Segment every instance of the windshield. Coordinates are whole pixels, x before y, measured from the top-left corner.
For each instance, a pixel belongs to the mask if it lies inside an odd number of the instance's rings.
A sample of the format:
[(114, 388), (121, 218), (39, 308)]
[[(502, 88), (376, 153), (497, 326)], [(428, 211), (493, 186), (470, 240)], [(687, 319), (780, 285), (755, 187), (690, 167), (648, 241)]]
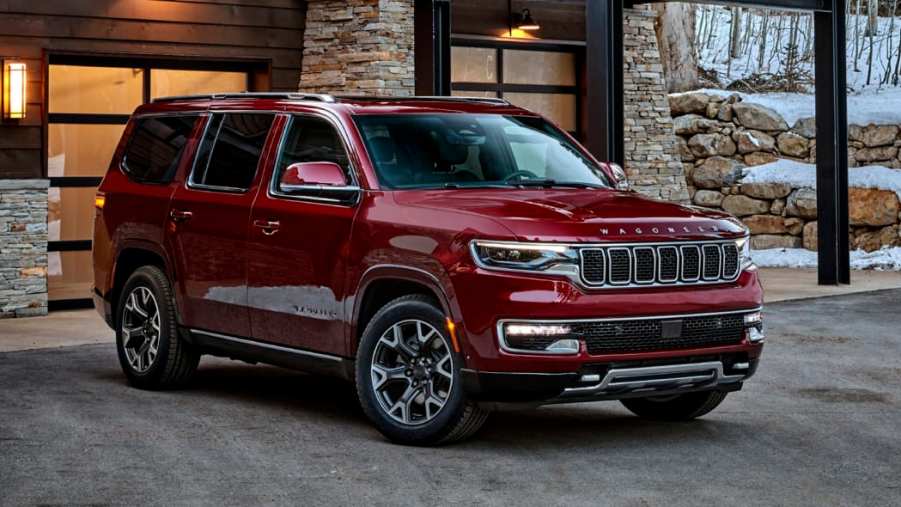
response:
[(392, 189), (530, 186), (540, 187), (563, 186), (590, 187), (610, 187), (607, 175), (561, 132), (543, 119), (533, 117), (471, 114), (417, 114), (413, 115), (363, 115), (355, 117), (382, 187)]

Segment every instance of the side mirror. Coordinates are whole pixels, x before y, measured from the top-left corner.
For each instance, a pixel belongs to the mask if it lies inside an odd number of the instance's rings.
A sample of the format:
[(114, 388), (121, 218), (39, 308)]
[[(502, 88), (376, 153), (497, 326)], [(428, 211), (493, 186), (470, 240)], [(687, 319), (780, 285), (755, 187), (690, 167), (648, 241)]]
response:
[(621, 166), (615, 163), (608, 163), (608, 167), (609, 167), (612, 173), (614, 178), (614, 182), (618, 190), (627, 191), (631, 189), (631, 187), (624, 170)]
[(303, 187), (347, 187), (348, 182), (343, 169), (339, 165), (332, 162), (305, 162), (291, 164), (283, 173), (279, 182), (279, 190), (286, 193), (299, 190)]

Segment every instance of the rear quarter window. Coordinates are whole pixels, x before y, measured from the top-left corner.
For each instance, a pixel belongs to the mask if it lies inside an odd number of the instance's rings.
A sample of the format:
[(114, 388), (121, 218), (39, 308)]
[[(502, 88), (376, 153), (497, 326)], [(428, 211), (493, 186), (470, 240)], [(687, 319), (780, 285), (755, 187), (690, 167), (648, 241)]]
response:
[(166, 116), (138, 119), (125, 151), (121, 169), (133, 180), (144, 183), (167, 183), (171, 181), (182, 157), (188, 140), (199, 116), (195, 115)]

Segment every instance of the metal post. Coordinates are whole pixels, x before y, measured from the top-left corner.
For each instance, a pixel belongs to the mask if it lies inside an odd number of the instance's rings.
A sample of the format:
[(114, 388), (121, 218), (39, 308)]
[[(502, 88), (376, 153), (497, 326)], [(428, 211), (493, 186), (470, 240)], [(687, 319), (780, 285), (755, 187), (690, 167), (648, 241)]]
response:
[(850, 284), (848, 201), (848, 171), (846, 69), (845, 0), (824, 0), (832, 11), (815, 11), (815, 74), (817, 143), (816, 147), (818, 224), (818, 277), (820, 285)]
[(586, 146), (598, 159), (624, 164), (623, 89), (623, 0), (586, 0), (586, 80), (587, 84), (586, 99)]
[(450, 39), (451, 32), (450, 23), (450, 2), (446, 0), (416, 0), (414, 5), (415, 87), (416, 95), (450, 95), (450, 56), (451, 52)]

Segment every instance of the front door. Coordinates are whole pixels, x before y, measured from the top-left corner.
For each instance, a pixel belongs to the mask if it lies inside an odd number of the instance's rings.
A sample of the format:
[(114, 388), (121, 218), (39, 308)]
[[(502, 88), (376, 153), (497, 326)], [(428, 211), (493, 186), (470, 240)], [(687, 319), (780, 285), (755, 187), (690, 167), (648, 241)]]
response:
[(303, 162), (334, 162), (343, 168), (350, 187), (356, 182), (345, 145), (334, 124), (320, 117), (294, 115), (290, 119), (283, 135), (282, 151), (276, 160), (268, 189), (261, 189), (252, 211), (248, 259), (248, 293), (253, 337), (258, 340), (304, 349), (340, 355), (344, 353), (344, 311), (346, 260), (357, 196), (355, 190), (310, 188), (308, 192), (298, 189), (289, 195), (280, 191), (278, 184), (282, 174), (291, 164)]
[(246, 281), (247, 241), (251, 206), (261, 179), (261, 159), (275, 115), (270, 113), (216, 113), (210, 117), (193, 169), (185, 185), (179, 187), (171, 199), (167, 244), (175, 256), (179, 309), (183, 324), (191, 328), (239, 336), (250, 336)]

